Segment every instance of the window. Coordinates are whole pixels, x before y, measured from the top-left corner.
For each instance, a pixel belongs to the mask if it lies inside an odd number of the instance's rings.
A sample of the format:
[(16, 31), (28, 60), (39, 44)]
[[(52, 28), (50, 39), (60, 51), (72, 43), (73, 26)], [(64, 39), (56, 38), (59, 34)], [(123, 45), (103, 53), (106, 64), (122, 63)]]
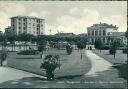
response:
[(19, 34), (21, 34), (21, 31), (19, 31)]
[(21, 20), (21, 18), (18, 18), (18, 20)]
[(92, 31), (92, 36), (94, 36), (94, 31)]
[(20, 25), (21, 25), (20, 21), (19, 24)]
[(103, 36), (106, 35), (106, 31), (104, 29), (103, 32)]
[(23, 21), (26, 21), (26, 18), (24, 18)]
[(95, 34), (95, 36), (97, 36), (97, 32), (98, 33), (96, 29)]
[(25, 25), (25, 23), (22, 24)]
[(25, 30), (25, 27), (22, 28)]
[(101, 36), (101, 30), (99, 30), (99, 36)]
[(21, 29), (21, 27), (18, 28)]

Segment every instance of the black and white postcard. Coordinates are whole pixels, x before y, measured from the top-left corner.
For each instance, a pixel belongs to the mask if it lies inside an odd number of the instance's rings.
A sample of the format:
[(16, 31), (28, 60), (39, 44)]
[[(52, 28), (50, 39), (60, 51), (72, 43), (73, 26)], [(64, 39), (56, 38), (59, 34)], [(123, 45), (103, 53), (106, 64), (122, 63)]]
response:
[(127, 70), (128, 52), (128, 41), (127, 18), (127, 1), (97, 1), (67, 0), (43, 0), (45, 1), (37, 0), (0, 0), (0, 88), (65, 88), (69, 88), (98, 89), (108, 88), (123, 89), (127, 89), (127, 83), (128, 75)]

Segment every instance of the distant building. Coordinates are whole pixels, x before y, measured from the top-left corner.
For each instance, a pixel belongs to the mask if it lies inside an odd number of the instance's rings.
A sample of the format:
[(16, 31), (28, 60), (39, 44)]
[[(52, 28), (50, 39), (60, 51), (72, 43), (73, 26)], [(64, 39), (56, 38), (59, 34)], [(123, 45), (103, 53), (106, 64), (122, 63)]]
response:
[(125, 32), (114, 32), (110, 34), (109, 37), (111, 41), (115, 40), (119, 40), (120, 42), (120, 44), (125, 45), (127, 45), (127, 39), (125, 35)]
[(4, 34), (7, 35), (13, 35), (13, 31), (11, 26), (10, 26), (6, 28), (5, 27), (5, 31)]
[(18, 35), (23, 33), (32, 34), (36, 36), (39, 35), (43, 35), (44, 34), (45, 26), (45, 19), (37, 18), (38, 17), (24, 16), (14, 16), (16, 17), (11, 17), (11, 26), (14, 33), (14, 34)]
[(87, 37), (87, 34), (86, 33), (82, 33), (77, 35), (79, 37)]
[(71, 37), (76, 35), (73, 33), (58, 33), (56, 34), (55, 35), (55, 36), (64, 37)]
[(93, 24), (93, 26), (87, 28), (88, 41), (91, 43), (96, 43), (94, 42), (99, 39), (104, 43), (106, 43), (110, 40), (108, 38), (111, 33), (113, 32), (117, 32), (118, 27), (115, 25), (116, 26), (111, 25), (113, 24), (109, 25), (105, 23), (101, 23), (100, 21), (100, 24)]

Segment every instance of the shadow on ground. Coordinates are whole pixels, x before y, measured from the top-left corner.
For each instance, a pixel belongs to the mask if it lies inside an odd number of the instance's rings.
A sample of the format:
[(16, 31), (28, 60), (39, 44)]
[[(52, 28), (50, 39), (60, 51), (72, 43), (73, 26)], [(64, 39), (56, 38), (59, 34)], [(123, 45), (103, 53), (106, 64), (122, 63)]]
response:
[(45, 81), (47, 80), (42, 78), (36, 77), (26, 77), (28, 78), (24, 78), (17, 80), (9, 80), (11, 81), (4, 82), (0, 84), (0, 88), (20, 88), (18, 87), (25, 88), (23, 87), (27, 88), (31, 88), (30, 87), (32, 88), (39, 84), (40, 83), (42, 82), (40, 81)]
[[(123, 79), (128, 80), (128, 75), (127, 70), (128, 66), (127, 68), (128, 65), (123, 63), (124, 64), (121, 64), (117, 63), (119, 64), (115, 64), (113, 67), (117, 69), (119, 71), (118, 75), (120, 76), (118, 77), (125, 78)], [(126, 63), (127, 63), (127, 62), (126, 61)]]
[(77, 77), (81, 77), (83, 75), (70, 75), (68, 76), (64, 76), (56, 78), (57, 80), (66, 79), (73, 79)]
[(75, 75), (73, 76), (65, 76), (56, 78), (55, 80), (47, 81), (47, 79), (36, 77), (28, 77), (16, 80), (12, 80), (4, 82), (0, 84), (0, 88), (37, 88), (41, 87), (42, 88), (46, 88), (51, 86), (54, 87), (55, 86), (56, 88), (56, 83), (62, 79), (63, 80), (65, 80), (77, 78), (83, 75)]

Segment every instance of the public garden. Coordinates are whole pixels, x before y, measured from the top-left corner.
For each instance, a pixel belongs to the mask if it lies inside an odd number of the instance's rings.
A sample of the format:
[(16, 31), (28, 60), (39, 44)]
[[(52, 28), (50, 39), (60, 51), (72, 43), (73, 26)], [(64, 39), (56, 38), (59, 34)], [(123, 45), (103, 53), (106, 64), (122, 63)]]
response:
[[(126, 88), (127, 86), (127, 79), (126, 75), (127, 75), (126, 69), (127, 55), (126, 53), (123, 53), (123, 50), (119, 50), (117, 49), (117, 45), (111, 45), (111, 47), (115, 47), (115, 51), (110, 52), (111, 48), (109, 49), (103, 50), (103, 48), (99, 47), (98, 48), (95, 42), (95, 45), (96, 49), (90, 48), (92, 49), (88, 49), (87, 46), (88, 44), (86, 39), (78, 37), (74, 38), (61, 38), (48, 37), (42, 36), (44, 37), (40, 37), (35, 40), (34, 39), (36, 38), (30, 39), (27, 40), (36, 41), (38, 40), (37, 45), (34, 49), (33, 46), (27, 45), (18, 46), (16, 45), (11, 46), (11, 50), (9, 51), (6, 50), (1, 52), (2, 55), (3, 52), (4, 58), (1, 56), (1, 59), (5, 59), (4, 60), (0, 62), (3, 63), (1, 68), (0, 66), (0, 88), (17, 88), (21, 87), (26, 88)], [(7, 49), (8, 45), (4, 43), (5, 44), (0, 47), (3, 49)], [(19, 49), (22, 49), (18, 51), (14, 51), (19, 48)], [(100, 41), (98, 44), (102, 45), (101, 44)], [(7, 63), (4, 62), (6, 61)]]

